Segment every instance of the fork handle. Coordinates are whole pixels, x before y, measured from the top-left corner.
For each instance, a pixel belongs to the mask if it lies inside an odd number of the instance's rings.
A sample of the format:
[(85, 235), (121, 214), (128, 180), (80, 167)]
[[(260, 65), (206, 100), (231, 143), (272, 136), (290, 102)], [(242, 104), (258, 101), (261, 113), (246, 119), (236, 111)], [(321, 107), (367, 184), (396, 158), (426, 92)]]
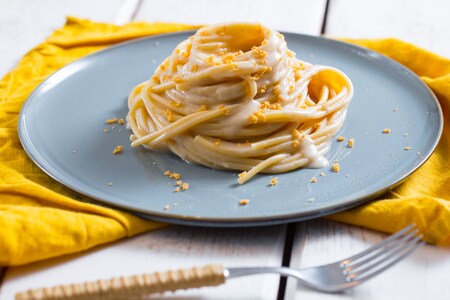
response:
[(189, 269), (183, 269), (124, 277), (118, 277), (105, 280), (86, 282), (78, 284), (62, 285), (46, 288), (35, 289), (17, 293), (15, 299), (18, 300), (58, 300), (63, 299), (94, 300), (126, 299), (134, 297), (141, 297), (145, 295), (156, 293), (209, 286), (216, 286), (224, 283), (226, 278), (225, 273), (225, 268), (221, 265), (207, 265), (203, 267), (196, 267)]

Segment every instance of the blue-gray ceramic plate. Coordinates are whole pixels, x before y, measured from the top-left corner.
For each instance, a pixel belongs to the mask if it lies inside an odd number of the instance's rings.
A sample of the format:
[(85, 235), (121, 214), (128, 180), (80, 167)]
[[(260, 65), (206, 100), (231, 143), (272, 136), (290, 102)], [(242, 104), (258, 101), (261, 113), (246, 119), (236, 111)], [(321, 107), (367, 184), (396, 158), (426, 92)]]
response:
[[(341, 42), (318, 37), (285, 33), (288, 45), (300, 59), (317, 64), (329, 65), (342, 70), (352, 79), (355, 91), (341, 135), (355, 140), (354, 149), (346, 148), (346, 142), (340, 143), (334, 141), (328, 157), (330, 161), (338, 160), (341, 168), (340, 173), (332, 173), (328, 167), (323, 169), (302, 169), (278, 175), (279, 183), (275, 187), (268, 184), (273, 175), (258, 175), (243, 186), (236, 185), (237, 172), (216, 170), (182, 161), (174, 155), (149, 151), (142, 148), (130, 148), (129, 132), (124, 125), (106, 125), (105, 120), (113, 117), (125, 118), (127, 111), (127, 96), (134, 86), (150, 77), (159, 63), (170, 54), (173, 48), (193, 32), (185, 32), (141, 39), (116, 46), (83, 58), (59, 70), (42, 83), (29, 97), (21, 112), (19, 123), (19, 133), (22, 144), (28, 154), (47, 174), (68, 187), (103, 203), (144, 215), (151, 219), (175, 223), (214, 226), (247, 226), (283, 223), (318, 217), (353, 207), (377, 196), (398, 184), (425, 162), (435, 148), (442, 130), (443, 122), (441, 109), (434, 95), (417, 76), (401, 65), (374, 52)], [(166, 170), (182, 173), (182, 180), (190, 184), (189, 191), (174, 193), (175, 181), (163, 175)], [(124, 152), (118, 155), (111, 154), (116, 145), (124, 145)], [(250, 199), (249, 205), (239, 206), (239, 199)], [(390, 128), (391, 134), (382, 134), (384, 128)], [(317, 183), (309, 183), (312, 177), (317, 177)]]

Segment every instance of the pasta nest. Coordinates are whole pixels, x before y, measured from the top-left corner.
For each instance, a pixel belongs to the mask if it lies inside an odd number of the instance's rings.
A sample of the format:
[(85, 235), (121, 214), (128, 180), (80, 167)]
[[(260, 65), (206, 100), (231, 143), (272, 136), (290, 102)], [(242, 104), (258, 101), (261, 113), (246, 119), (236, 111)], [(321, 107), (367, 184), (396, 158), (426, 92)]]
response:
[(344, 73), (332, 67), (311, 64), (297, 59), (295, 53), (289, 50), (283, 35), (257, 23), (230, 23), (203, 27), (176, 47), (169, 57), (162, 62), (149, 80), (136, 86), (129, 95), (127, 122), (132, 131), (131, 146), (142, 145), (150, 149), (171, 151), (184, 160), (219, 169), (242, 170), (238, 182), (242, 184), (258, 173), (281, 173), (304, 167), (324, 167), (329, 163), (324, 155), (329, 151), (332, 137), (342, 128), (348, 105), (353, 95), (352, 83)]

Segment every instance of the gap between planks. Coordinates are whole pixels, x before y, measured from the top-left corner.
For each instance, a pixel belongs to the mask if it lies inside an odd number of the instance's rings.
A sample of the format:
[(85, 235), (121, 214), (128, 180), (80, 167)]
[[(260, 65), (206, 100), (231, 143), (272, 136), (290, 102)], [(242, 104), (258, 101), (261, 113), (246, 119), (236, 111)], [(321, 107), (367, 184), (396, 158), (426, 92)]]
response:
[(123, 0), (123, 1), (117, 12), (115, 17), (114, 18), (113, 23), (117, 25), (123, 25), (134, 20), (135, 20), (136, 17), (142, 5), (143, 0)]

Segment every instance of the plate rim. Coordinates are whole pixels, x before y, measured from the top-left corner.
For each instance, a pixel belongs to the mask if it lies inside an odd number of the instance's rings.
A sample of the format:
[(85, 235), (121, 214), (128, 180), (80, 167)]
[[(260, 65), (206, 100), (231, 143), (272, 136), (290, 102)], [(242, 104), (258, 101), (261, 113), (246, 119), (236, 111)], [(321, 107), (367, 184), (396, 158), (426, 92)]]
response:
[(367, 55), (373, 55), (396, 68), (402, 69), (427, 91), (428, 95), (432, 98), (438, 114), (439, 127), (434, 140), (426, 154), (422, 155), (419, 163), (401, 176), (383, 188), (361, 197), (353, 197), (349, 196), (340, 198), (344, 204), (340, 203), (329, 206), (325, 209), (319, 208), (306, 212), (285, 213), (271, 216), (259, 216), (232, 218), (228, 217), (205, 217), (187, 216), (166, 211), (161, 212), (154, 210), (138, 209), (130, 205), (118, 203), (89, 194), (83, 191), (75, 185), (57, 176), (57, 170), (45, 165), (48, 161), (42, 158), (39, 152), (34, 146), (27, 132), (26, 123), (27, 111), (33, 100), (45, 84), (55, 76), (81, 62), (88, 60), (119, 48), (149, 40), (157, 39), (162, 37), (181, 36), (195, 33), (195, 30), (184, 30), (171, 33), (154, 35), (142, 37), (119, 43), (80, 58), (60, 68), (51, 74), (38, 85), (27, 98), (21, 108), (18, 120), (18, 134), (21, 145), (31, 160), (45, 173), (56, 181), (72, 190), (93, 200), (94, 204), (103, 206), (113, 209), (117, 209), (152, 220), (176, 224), (215, 227), (222, 227), (265, 226), (288, 223), (317, 218), (350, 209), (369, 201), (387, 192), (400, 184), (427, 162), (436, 149), (442, 135), (444, 124), (444, 118), (442, 108), (437, 97), (428, 85), (417, 75), (407, 67), (379, 52), (341, 40), (331, 39), (325, 37), (285, 31), (279, 31), (284, 35), (297, 36), (301, 38), (313, 39), (328, 43), (332, 43), (344, 47), (346, 51), (357, 50)]

